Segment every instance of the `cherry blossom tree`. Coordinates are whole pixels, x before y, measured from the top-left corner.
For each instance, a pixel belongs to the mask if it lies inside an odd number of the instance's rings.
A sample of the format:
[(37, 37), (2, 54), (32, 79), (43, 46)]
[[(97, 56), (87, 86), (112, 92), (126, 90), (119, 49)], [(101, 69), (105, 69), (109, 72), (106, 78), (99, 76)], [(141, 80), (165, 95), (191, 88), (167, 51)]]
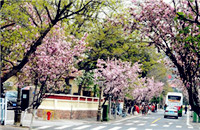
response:
[(109, 60), (105, 61), (100, 59), (97, 61), (97, 67), (98, 67), (95, 71), (95, 79), (97, 83), (99, 79), (103, 79), (104, 83), (103, 84), (103, 89), (104, 93), (108, 95), (112, 95), (115, 97), (122, 97), (123, 99), (125, 91), (129, 86), (131, 84), (138, 78), (138, 73), (140, 70), (139, 66), (141, 66), (137, 63), (133, 64), (135, 65), (131, 65), (131, 63), (127, 62), (123, 62), (120, 60), (112, 59), (114, 60), (107, 59)]
[[(120, 99), (125, 99), (125, 94), (128, 93), (130, 86), (138, 77), (139, 76), (138, 72), (139, 72), (142, 70), (138, 67), (141, 66), (137, 63), (133, 64), (133, 65), (129, 62), (122, 62), (121, 60), (111, 59), (113, 60), (108, 59), (107, 61), (101, 60), (103, 59), (98, 59), (97, 62), (97, 69), (95, 69), (94, 75), (96, 84), (98, 84), (99, 80), (103, 80), (103, 92), (106, 96), (107, 95), (103, 104), (104, 106), (104, 104), (110, 95), (113, 97), (117, 104), (119, 98)], [(124, 109), (123, 111), (125, 111), (125, 106)], [(116, 108), (116, 105), (115, 106)]]
[(151, 78), (139, 78), (137, 82), (137, 87), (131, 91), (133, 97), (135, 101), (139, 103), (144, 102), (149, 102), (154, 96), (157, 97), (161, 95), (159, 94), (161, 94), (163, 90), (163, 85), (165, 85), (161, 82), (156, 82), (153, 77)]
[[(96, 84), (99, 80), (99, 79), (103, 80), (103, 90), (104, 94), (108, 95), (112, 95), (115, 99), (121, 98), (121, 99), (129, 97), (131, 97), (127, 95), (131, 95), (133, 99), (137, 101), (138, 102), (144, 101), (148, 101), (154, 97), (154, 96), (158, 96), (162, 93), (163, 87), (163, 83), (154, 81), (154, 79), (152, 78), (140, 78), (139, 72), (141, 72), (140, 65), (141, 64), (136, 63), (132, 65), (130, 62), (123, 62), (120, 60), (113, 59), (113, 60), (107, 59), (109, 60), (105, 61), (101, 59), (100, 58), (97, 62), (97, 68), (95, 71), (95, 78)], [(123, 112), (124, 110), (125, 112), (125, 106), (124, 108)]]
[(65, 36), (65, 32), (63, 27), (59, 27), (62, 25), (55, 25), (53, 29), (52, 30), (43, 41), (44, 43), (40, 46), (38, 48), (31, 56), (30, 60), (29, 61), (18, 75), (19, 79), (20, 77), (19, 86), (21, 86), (27, 82), (34, 85), (35, 87), (33, 101), (30, 107), (28, 107), (33, 109), (33, 118), (34, 116), (35, 110), (38, 108), (42, 101), (45, 96), (46, 96), (45, 93), (49, 92), (49, 93), (54, 91), (57, 90), (63, 89), (63, 85), (65, 84), (65, 78), (67, 78), (68, 77), (70, 73), (77, 71), (77, 70), (74, 66), (79, 62), (81, 61), (83, 56), (83, 52), (87, 49), (85, 41), (87, 34), (80, 40), (76, 39), (72, 36), (69, 37)]
[(62, 89), (62, 87), (65, 83), (65, 78), (67, 78), (68, 77), (70, 73), (77, 71), (77, 70), (74, 66), (83, 59), (83, 52), (87, 49), (85, 41), (87, 34), (80, 40), (76, 39), (74, 38), (76, 37), (71, 36), (66, 37), (65, 34), (64, 28), (60, 27), (57, 24), (54, 28), (47, 36), (44, 40), (44, 43), (40, 46), (38, 48), (36, 52), (32, 54), (30, 60), (25, 66), (22, 70), (22, 75), (18, 75), (23, 77), (20, 83), (30, 82), (36, 86), (36, 91), (39, 84), (40, 88), (40, 89), (39, 93), (35, 93), (36, 96), (37, 94), (38, 101), (34, 101), (33, 106), (33, 108), (37, 108), (40, 104), (44, 96), (45, 92), (50, 92), (57, 89)]
[(142, 3), (139, 3), (134, 0), (135, 5), (131, 8), (130, 12), (132, 19), (129, 24), (132, 31), (135, 29), (139, 29), (141, 31), (142, 39), (148, 39), (149, 44), (157, 47), (158, 51), (163, 51), (170, 59), (174, 65), (177, 69), (181, 79), (184, 85), (188, 92), (189, 96), (189, 102), (193, 110), (200, 115), (200, 104), (199, 83), (200, 71), (199, 67), (200, 63), (200, 52), (199, 43), (200, 39), (199, 26), (199, 5), (200, 5), (198, 0), (192, 1), (183, 0), (178, 3), (174, 2), (174, 6), (171, 5), (159, 0), (147, 0)]

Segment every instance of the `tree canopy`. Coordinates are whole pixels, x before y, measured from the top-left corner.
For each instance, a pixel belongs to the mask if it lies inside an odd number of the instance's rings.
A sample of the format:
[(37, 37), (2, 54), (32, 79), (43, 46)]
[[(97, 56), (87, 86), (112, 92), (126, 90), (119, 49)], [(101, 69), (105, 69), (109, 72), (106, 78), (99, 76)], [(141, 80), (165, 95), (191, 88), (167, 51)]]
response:
[(188, 0), (184, 0), (177, 3), (173, 0), (174, 6), (168, 4), (163, 1), (155, 0), (148, 0), (139, 4), (134, 2), (135, 5), (130, 9), (130, 14), (132, 18), (130, 26), (133, 27), (131, 30), (137, 29), (141, 30), (142, 34), (142, 38), (147, 38), (150, 45), (155, 45), (158, 49), (160, 51), (164, 52), (169, 58), (177, 69), (180, 77), (189, 94), (189, 100), (190, 104), (195, 112), (199, 114), (200, 104), (199, 84), (200, 70), (199, 71), (200, 63), (200, 47), (199, 49), (200, 36), (199, 29), (200, 31), (199, 20), (199, 1), (197, 0), (192, 1)]

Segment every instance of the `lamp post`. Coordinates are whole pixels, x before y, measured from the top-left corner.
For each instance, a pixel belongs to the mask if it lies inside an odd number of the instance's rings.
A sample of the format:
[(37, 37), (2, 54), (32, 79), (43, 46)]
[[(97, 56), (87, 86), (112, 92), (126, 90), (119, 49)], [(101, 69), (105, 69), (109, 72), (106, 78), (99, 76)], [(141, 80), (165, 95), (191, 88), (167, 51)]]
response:
[(103, 81), (99, 81), (98, 85), (99, 84), (100, 91), (99, 92), (99, 103), (97, 115), (97, 121), (101, 121), (101, 97), (102, 89)]

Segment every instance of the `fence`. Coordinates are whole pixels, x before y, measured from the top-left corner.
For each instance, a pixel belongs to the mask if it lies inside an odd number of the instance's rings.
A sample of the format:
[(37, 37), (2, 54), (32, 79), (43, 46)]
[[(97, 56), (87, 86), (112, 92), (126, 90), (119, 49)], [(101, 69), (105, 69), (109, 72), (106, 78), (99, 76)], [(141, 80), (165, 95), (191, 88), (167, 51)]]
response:
[[(99, 102), (98, 103), (99, 98), (95, 97), (89, 97), (74, 95), (73, 95), (53, 94), (49, 96), (47, 97), (49, 98), (45, 98), (41, 105), (39, 107), (37, 111), (37, 113), (38, 117), (42, 117), (47, 120), (48, 112), (51, 112), (51, 119), (77, 119), (88, 118), (96, 116), (97, 111)], [(104, 99), (101, 99), (101, 101), (102, 103)]]
[[(95, 117), (97, 114), (99, 102), (99, 98), (97, 97), (90, 97), (75, 95), (54, 94), (52, 94), (43, 100), (42, 104), (39, 107), (37, 111), (37, 113), (38, 117), (42, 117), (46, 120), (49, 113), (47, 112), (51, 112), (51, 119), (75, 119), (88, 118)], [(103, 97), (101, 100), (101, 105), (105, 100)], [(117, 101), (122, 104), (123, 107), (123, 101), (121, 100)], [(109, 105), (108, 102), (104, 105)], [(109, 102), (113, 102), (113, 99), (112, 101)]]
[(7, 113), (7, 98), (0, 98), (0, 108), (1, 112), (0, 113), (1, 125), (6, 125)]

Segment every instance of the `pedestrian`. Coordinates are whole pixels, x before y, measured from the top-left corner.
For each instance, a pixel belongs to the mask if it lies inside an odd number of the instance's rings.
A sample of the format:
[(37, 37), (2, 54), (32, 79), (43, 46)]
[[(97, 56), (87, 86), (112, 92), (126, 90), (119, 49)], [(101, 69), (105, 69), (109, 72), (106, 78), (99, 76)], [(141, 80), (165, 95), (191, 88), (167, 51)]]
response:
[(146, 114), (145, 113), (145, 106), (143, 104), (141, 107), (142, 115)]
[(167, 106), (167, 104), (164, 105), (164, 110), (166, 110)]
[(157, 112), (157, 102), (155, 105), (155, 112)]
[(128, 110), (128, 114), (131, 114), (132, 106), (131, 107), (131, 102), (129, 100), (129, 105), (127, 106), (129, 106)]
[(140, 113), (140, 109), (139, 109), (138, 105), (134, 106), (136, 107), (136, 110), (138, 114)]
[(134, 113), (136, 110), (136, 105), (134, 105), (132, 111), (132, 115), (134, 115)]
[(145, 107), (145, 116), (148, 112), (148, 105), (146, 103), (144, 107)]
[(187, 105), (185, 105), (185, 114), (187, 114)]

